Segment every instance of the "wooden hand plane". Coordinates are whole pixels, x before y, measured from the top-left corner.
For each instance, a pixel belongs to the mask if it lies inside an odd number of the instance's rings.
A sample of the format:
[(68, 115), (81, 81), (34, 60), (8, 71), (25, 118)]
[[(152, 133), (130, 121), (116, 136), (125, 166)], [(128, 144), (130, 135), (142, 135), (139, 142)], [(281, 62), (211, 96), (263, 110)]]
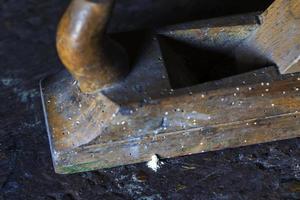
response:
[[(61, 60), (67, 69), (41, 81), (41, 93), (54, 167), (57, 173), (73, 173), (148, 161), (153, 154), (163, 158), (168, 158), (292, 138), (300, 137), (300, 74), (296, 73), (300, 70), (300, 0), (276, 0), (264, 13), (254, 13), (190, 22), (156, 29), (148, 32), (135, 59), (131, 58), (127, 50), (107, 33), (106, 28), (114, 4), (114, 0), (73, 0), (62, 18), (58, 28), (57, 39), (57, 49)], [(220, 60), (217, 55), (224, 55), (232, 60), (229, 64)], [(220, 68), (227, 77), (214, 76)], [(208, 70), (213, 75), (213, 79), (206, 79)], [(195, 63), (188, 60), (192, 54), (195, 59)], [(219, 63), (217, 68), (214, 63)], [(138, 42), (133, 39), (132, 43)]]

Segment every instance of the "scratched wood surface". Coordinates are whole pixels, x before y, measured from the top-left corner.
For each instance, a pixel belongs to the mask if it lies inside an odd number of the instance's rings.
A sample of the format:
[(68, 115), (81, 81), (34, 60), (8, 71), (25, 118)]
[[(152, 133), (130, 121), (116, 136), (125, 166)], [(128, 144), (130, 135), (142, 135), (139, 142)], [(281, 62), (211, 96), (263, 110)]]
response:
[[(63, 175), (55, 174), (52, 165), (40, 97), (38, 84), (40, 79), (63, 68), (57, 57), (55, 46), (55, 36), (57, 23), (70, 1), (53, 0), (49, 1), (33, 0), (35, 1), (19, 0), (17, 1), (1, 1), (0, 8), (0, 39), (0, 72), (0, 128), (0, 199), (12, 200), (23, 199), (37, 199), (46, 200), (111, 199), (115, 200), (148, 199), (157, 200), (166, 199), (178, 200), (185, 199), (205, 199), (209, 200), (224, 199), (299, 199), (299, 186), (300, 140), (296, 139), (206, 153), (164, 160), (165, 165), (156, 173), (149, 169), (143, 164), (138, 164), (114, 168), (109, 170), (99, 170), (71, 175)], [(246, 1), (221, 1), (210, 1), (210, 7), (199, 6), (194, 13), (199, 13), (198, 8), (202, 8), (205, 12), (219, 14), (236, 12), (241, 9), (248, 10), (261, 9), (266, 0)], [(128, 24), (125, 19), (132, 19), (132, 15), (124, 17), (121, 13), (123, 24), (113, 24), (116, 28), (132, 27), (132, 23)], [(136, 0), (146, 8), (150, 7), (148, 1)], [(172, 7), (162, 7), (176, 13)], [(158, 7), (160, 2), (166, 2), (165, 0), (156, 1)], [(125, 4), (128, 0), (120, 0)], [(118, 7), (126, 11), (126, 7)], [(234, 88), (234, 82), (229, 81)], [(138, 20), (133, 24), (140, 24)], [(199, 0), (193, 2), (205, 2)], [(218, 6), (214, 7), (217, 2)]]
[[(221, 87), (217, 89), (208, 90), (209, 86), (204, 89), (200, 86), (171, 92), (172, 94), (161, 99), (156, 99), (144, 105), (137, 103), (129, 103), (120, 107), (108, 104), (109, 100), (103, 100), (103, 94), (89, 96), (80, 93), (72, 78), (68, 76), (60, 76), (55, 85), (50, 81), (44, 89), (44, 99), (48, 122), (48, 128), (52, 151), (54, 165), (57, 173), (70, 173), (110, 167), (147, 161), (155, 154), (165, 158), (192, 154), (222, 149), (299, 137), (300, 120), (298, 111), (300, 102), (300, 81), (298, 76), (287, 78), (279, 76), (273, 67), (254, 72), (263, 75), (259, 78), (250, 73), (230, 78), (238, 85), (234, 87), (225, 87), (226, 79)], [(53, 94), (61, 94), (60, 99), (53, 99)], [(80, 99), (78, 102), (70, 99)], [(268, 76), (270, 81), (265, 81)], [(121, 112), (124, 108), (127, 112)], [(86, 134), (92, 134), (91, 138)], [(251, 80), (246, 81), (245, 77)]]
[[(243, 16), (234, 16), (182, 24), (149, 33), (129, 74), (123, 79), (103, 88), (92, 88), (93, 93), (85, 93), (87, 88), (82, 86), (82, 81), (71, 71), (72, 77), (64, 71), (41, 82), (41, 91), (47, 127), (54, 165), (57, 173), (72, 173), (112, 167), (147, 161), (153, 155), (157, 155), (163, 158), (167, 158), (223, 149), (298, 137), (298, 122), (289, 124), (291, 117), (297, 118), (298, 112), (298, 78), (286, 80), (271, 69), (261, 69), (259, 73), (272, 77), (270, 81), (258, 83), (258, 79), (251, 78), (251, 73), (230, 77), (238, 86), (230, 87), (225, 84), (213, 89), (211, 85), (218, 80), (217, 75), (213, 82), (207, 83), (205, 88), (193, 81), (201, 78), (193, 76), (202, 70), (189, 69), (190, 64), (201, 67), (204, 65), (213, 66), (218, 60), (213, 60), (205, 64), (198, 64), (194, 61), (188, 61), (186, 56), (179, 58), (181, 54), (174, 50), (182, 47), (172, 47), (173, 43), (168, 43), (165, 37), (204, 49), (217, 52), (222, 52), (225, 57), (233, 56), (232, 51), (248, 44), (249, 40), (263, 30), (265, 25), (259, 26), (261, 22), (256, 13)], [(83, 23), (91, 25), (79, 31), (82, 36), (90, 34), (89, 30), (98, 30), (96, 21), (91, 19), (99, 18), (101, 25), (103, 21), (98, 12), (91, 12), (86, 19), (76, 17), (78, 13), (92, 6), (101, 10), (106, 4), (78, 0), (74, 0), (61, 21), (67, 20), (68, 24)], [(106, 67), (99, 60), (98, 65), (100, 72), (104, 66), (104, 74), (95, 76), (94, 73), (82, 73), (86, 65), (70, 66), (66, 68), (78, 69), (80, 76), (85, 75), (99, 79), (107, 72)], [(99, 50), (93, 46), (89, 46), (90, 42), (80, 39), (68, 46), (76, 46), (77, 41), (92, 48), (94, 53)], [(83, 60), (90, 58), (90, 54), (83, 56), (71, 53), (68, 58), (74, 56)], [(265, 123), (272, 123), (268, 135), (264, 135)], [(66, 38), (73, 38), (73, 28), (65, 35)], [(270, 8), (280, 5), (280, 1), (275, 1)], [(219, 68), (226, 67), (226, 63), (220, 62)], [(176, 72), (176, 80), (172, 69), (182, 69)], [(276, 38), (279, 44), (285, 43), (282, 39)], [(238, 81), (247, 76), (250, 81)], [(240, 71), (242, 67), (237, 65), (235, 70)], [(107, 16), (102, 19), (107, 19), (110, 12), (104, 12)], [(185, 80), (191, 79), (190, 83), (185, 85)], [(65, 26), (60, 26), (59, 31), (64, 30)], [(210, 52), (212, 58), (218, 54)], [(60, 53), (67, 53), (58, 48)], [(291, 130), (283, 131), (288, 126)], [(269, 12), (265, 10), (263, 17)], [(68, 19), (69, 13), (74, 13)], [(288, 26), (294, 26), (292, 21)], [(98, 33), (100, 39), (104, 36)], [(66, 59), (61, 57), (64, 64)], [(110, 8), (111, 2), (106, 5)], [(199, 56), (204, 53), (198, 52)], [(86, 80), (92, 81), (90, 77)], [(254, 57), (250, 58), (255, 61)], [(261, 122), (262, 126), (257, 123)]]

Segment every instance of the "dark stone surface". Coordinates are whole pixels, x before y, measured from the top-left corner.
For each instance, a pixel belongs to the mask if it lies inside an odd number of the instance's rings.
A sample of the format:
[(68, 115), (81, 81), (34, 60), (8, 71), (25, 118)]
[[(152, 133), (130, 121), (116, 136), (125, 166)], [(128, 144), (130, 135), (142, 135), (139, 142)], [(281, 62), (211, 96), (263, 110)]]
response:
[(0, 199), (16, 200), (47, 199), (51, 200), (94, 199), (138, 199), (142, 200), (171, 199), (300, 199), (300, 140), (297, 139), (242, 148), (208, 153), (180, 158), (166, 160), (162, 169), (155, 173), (142, 164), (120, 167), (113, 169), (70, 175), (58, 175), (54, 173), (52, 166), (38, 87), (40, 79), (62, 68), (55, 51), (54, 46), (56, 26), (60, 17), (69, 1), (53, 0), (0, 0), (0, 143)]

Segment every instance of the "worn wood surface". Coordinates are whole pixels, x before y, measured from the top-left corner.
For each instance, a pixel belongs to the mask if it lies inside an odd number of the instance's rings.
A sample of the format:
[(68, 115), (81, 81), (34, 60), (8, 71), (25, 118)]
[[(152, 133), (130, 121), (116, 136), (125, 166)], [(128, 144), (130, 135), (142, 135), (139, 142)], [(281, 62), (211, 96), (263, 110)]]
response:
[(257, 16), (261, 13), (243, 13), (245, 14), (238, 15), (215, 18), (205, 20), (188, 22), (165, 27), (158, 30), (158, 34), (184, 43), (197, 48), (208, 49), (212, 50), (225, 52), (229, 52), (239, 45), (253, 33), (260, 26), (257, 20)]
[(300, 0), (277, 0), (261, 15), (262, 25), (260, 28), (255, 34), (251, 40), (258, 45), (259, 51), (277, 64), (281, 73), (291, 73), (300, 71)]
[[(259, 83), (263, 87), (259, 88), (257, 80), (251, 78), (247, 88), (243, 82), (237, 82), (242, 78), (250, 74), (230, 78), (237, 84), (236, 88), (227, 88), (223, 86), (209, 90), (210, 84), (204, 87), (196, 83), (198, 70), (188, 69), (187, 58), (183, 58), (183, 63), (178, 59), (179, 55), (171, 44), (164, 37), (209, 51), (221, 52), (226, 56), (234, 56), (235, 50), (246, 44), (265, 27), (260, 27), (257, 14), (227, 17), (183, 24), (165, 28), (150, 34), (139, 54), (130, 74), (123, 81), (113, 83), (111, 77), (117, 75), (117, 72), (109, 71), (113, 66), (102, 65), (102, 60), (109, 59), (108, 55), (103, 53), (109, 47), (103, 45), (103, 32), (113, 1), (89, 2), (82, 0), (73, 0), (63, 18), (59, 28), (58, 47), (60, 55), (69, 55), (61, 57), (67, 68), (72, 74), (73, 78), (64, 72), (49, 78), (42, 82), (41, 87), (42, 98), (54, 165), (57, 173), (70, 173), (137, 163), (149, 160), (152, 155), (158, 155), (163, 158), (167, 158), (247, 145), (297, 137), (298, 121), (291, 122), (289, 119), (298, 115), (298, 82), (294, 79), (285, 81), (281, 80), (279, 75), (271, 71), (273, 86), (268, 82)], [(77, 47), (73, 50), (79, 54), (70, 53), (62, 41), (69, 41), (68, 47)], [(97, 57), (96, 52), (98, 48), (102, 56), (93, 63)], [(268, 127), (273, 131), (267, 135), (263, 135)], [(269, 10), (273, 13), (272, 8), (280, 1), (275, 1)], [(103, 81), (108, 82), (110, 86), (103, 86)], [(85, 18), (80, 17), (81, 13), (86, 13)], [(106, 80), (107, 71), (110, 82)], [(90, 37), (98, 42), (89, 41)], [(181, 86), (173, 87), (180, 82)], [(99, 24), (94, 18), (99, 18)], [(262, 126), (256, 125), (261, 121)], [(98, 12), (104, 8), (105, 12)], [(218, 61), (211, 61), (210, 65)], [(180, 70), (174, 74), (176, 68)], [(94, 47), (99, 44), (101, 48)], [(276, 39), (281, 45), (281, 40)], [(191, 80), (185, 85), (186, 80)], [(224, 67), (221, 61), (220, 67)], [(81, 29), (75, 28), (80, 25)], [(286, 131), (282, 130), (291, 127)]]
[[(144, 105), (138, 103), (129, 103), (118, 108), (105, 99), (101, 93), (88, 96), (80, 93), (72, 78), (64, 74), (55, 79), (55, 82), (47, 82), (44, 88), (44, 103), (48, 119), (48, 128), (52, 151), (54, 165), (57, 173), (71, 173), (147, 161), (155, 154), (165, 158), (248, 145), (298, 137), (300, 125), (298, 109), (300, 105), (299, 87), (300, 83), (298, 76), (287, 79), (280, 77), (273, 68), (266, 70), (262, 70), (255, 73), (265, 73), (259, 80), (251, 73), (230, 78), (238, 85), (234, 87), (228, 87), (224, 84), (217, 89), (208, 90), (209, 84), (204, 90), (201, 86), (172, 92), (172, 96), (159, 99), (153, 99)], [(269, 82), (260, 81), (268, 76), (272, 77)], [(243, 84), (243, 78), (248, 77), (247, 84)]]
[[(39, 91), (39, 80), (63, 68), (57, 57), (55, 46), (55, 39), (56, 27), (69, 2), (58, 0), (43, 1), (39, 0), (24, 0), (12, 1), (1, 1), (0, 8), (0, 67), (0, 128), (0, 199), (11, 200), (26, 199), (59, 200), (65, 199), (72, 200), (88, 199), (95, 200), (115, 200), (150, 199), (154, 200), (169, 199), (173, 200), (192, 199), (205, 199), (209, 200), (222, 199), (265, 199), (269, 200), (280, 199), (299, 199), (300, 171), (299, 167), (300, 159), (300, 141), (296, 139), (206, 153), (164, 160), (165, 164), (156, 174), (144, 164), (138, 164), (119, 167), (107, 170), (99, 170), (71, 175), (60, 175), (54, 173), (50, 154)], [(188, 14), (222, 14), (250, 10), (261, 9), (267, 1), (263, 0), (246, 1), (226, 0), (222, 1), (216, 0), (205, 1), (199, 0), (171, 0), (174, 4), (166, 7), (168, 0), (152, 1), (136, 0), (141, 8), (135, 10), (141, 15), (133, 14), (129, 0), (120, 0), (113, 26), (119, 29), (135, 26), (139, 24), (149, 25), (154, 23), (155, 19), (174, 20), (169, 13), (176, 13), (176, 17), (181, 17)], [(147, 16), (158, 8), (167, 12), (156, 13), (150, 20)], [(178, 5), (187, 9), (178, 15)]]
[[(253, 32), (252, 36), (248, 38), (244, 45), (237, 49), (237, 56), (241, 63), (246, 62), (251, 64), (258, 61), (252, 61), (257, 60), (261, 63), (275, 63), (279, 68), (280, 72), (284, 74), (287, 73), (300, 72), (300, 0), (275, 0), (269, 8), (260, 16), (261, 26), (257, 30)], [(240, 56), (241, 52), (242, 51), (244, 55)]]
[[(231, 52), (235, 57), (237, 64), (246, 69), (255, 66), (265, 66), (275, 64), (279, 67), (279, 71), (284, 74), (287, 73), (299, 72), (300, 68), (299, 60), (300, 58), (300, 20), (299, 16), (300, 10), (300, 1), (296, 0), (276, 0), (261, 14), (253, 14), (252, 24), (250, 18), (241, 18), (239, 22), (231, 23), (227, 20), (217, 19), (207, 20), (207, 23), (199, 22), (195, 22), (172, 26), (162, 30), (161, 34), (166, 36), (200, 48), (206, 48), (221, 51)], [(242, 37), (247, 38), (241, 42)]]
[(108, 21), (110, 18), (114, 3), (114, 0), (108, 0), (99, 2), (95, 2), (84, 0), (73, 0), (62, 18), (58, 27), (57, 40), (57, 49), (61, 60), (72, 75), (75, 77), (82, 92), (89, 93), (102, 89), (123, 78), (128, 72), (128, 61), (126, 53), (122, 48), (106, 36), (106, 29)]

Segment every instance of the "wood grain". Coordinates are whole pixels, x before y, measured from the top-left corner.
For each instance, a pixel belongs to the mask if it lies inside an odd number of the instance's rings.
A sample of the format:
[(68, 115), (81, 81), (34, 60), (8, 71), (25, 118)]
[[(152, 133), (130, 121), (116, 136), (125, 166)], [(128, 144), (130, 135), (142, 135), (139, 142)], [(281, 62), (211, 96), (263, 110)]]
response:
[(121, 79), (127, 74), (128, 70), (127, 55), (121, 47), (106, 36), (106, 26), (109, 19), (112, 8), (113, 8), (114, 0), (105, 0), (100, 2), (85, 0), (73, 0), (63, 16), (58, 27), (57, 38), (57, 49), (61, 60), (65, 66), (78, 82), (82, 92), (91, 93), (108, 86)]
[[(173, 39), (207, 48), (214, 48), (219, 51), (249, 55), (248, 60), (258, 62), (251, 54), (254, 50), (259, 57), (276, 62), (280, 67), (297, 63), (297, 59), (291, 60), (297, 54), (298, 34), (297, 14), (299, 7), (296, 1), (275, 1), (261, 17), (263, 23), (259, 28), (256, 16), (232, 17), (211, 21), (223, 23), (223, 26), (202, 22), (196, 23), (196, 28), (180, 24), (177, 32), (168, 29), (151, 35), (132, 71), (123, 81), (115, 82), (121, 71), (114, 71), (114, 65), (102, 64), (109, 58), (105, 52), (111, 46), (105, 46), (104, 32), (106, 23), (113, 1), (102, 1), (98, 3), (81, 0), (74, 0), (62, 20), (58, 36), (58, 47), (62, 60), (73, 77), (64, 71), (45, 80), (41, 86), (44, 109), (55, 169), (59, 173), (72, 173), (147, 161), (154, 154), (167, 158), (279, 140), (298, 137), (300, 125), (299, 114), (300, 99), (299, 90), (300, 76), (282, 77), (273, 69), (262, 69), (258, 71), (231, 77), (231, 86), (227, 79), (206, 84), (172, 90), (166, 67), (166, 57), (162, 57), (163, 46), (167, 44), (161, 42), (156, 34), (164, 35)], [(249, 23), (245, 23), (244, 19), (250, 19)], [(94, 22), (97, 17), (102, 20)], [(96, 33), (100, 33), (101, 37), (97, 37)], [(72, 48), (66, 50), (65, 45)], [(257, 73), (261, 74), (259, 79)]]
[(257, 52), (256, 53), (260, 54), (270, 61), (278, 65), (280, 72), (284, 74), (287, 73), (300, 72), (300, 0), (275, 0), (273, 4), (261, 15), (261, 25), (248, 40), (248, 44), (253, 47), (254, 46)]
[[(43, 90), (45, 102), (50, 98), (52, 93), (65, 95), (62, 101), (55, 101), (52, 105), (56, 106), (55, 110), (46, 103), (45, 108), (48, 114), (47, 119), (49, 123), (49, 133), (54, 163), (57, 173), (71, 173), (146, 161), (150, 159), (151, 155), (156, 154), (164, 158), (179, 156), (241, 146), (292, 138), (299, 137), (300, 120), (299, 116), (300, 96), (299, 90), (300, 82), (298, 76), (287, 77), (273, 76), (274, 67), (273, 70), (260, 70), (254, 74), (263, 74), (261, 79), (251, 73), (230, 78), (236, 83), (237, 87), (226, 87), (211, 90), (206, 85), (206, 92), (201, 89), (202, 85), (176, 91), (168, 98), (157, 99), (150, 103), (143, 105), (139, 103), (131, 103), (121, 107), (115, 112), (105, 110), (106, 118), (101, 118), (101, 112), (95, 112), (87, 107), (83, 106), (81, 111), (78, 115), (78, 102), (69, 100), (78, 95), (82, 96), (72, 84), (73, 80), (70, 76)], [(76, 132), (65, 135), (61, 133), (61, 137), (54, 137), (53, 132), (60, 126), (55, 126), (54, 117), (50, 117), (49, 114), (62, 117), (61, 124), (68, 120), (66, 113), (71, 115), (73, 125), (76, 130), (82, 130), (80, 137), (85, 137), (89, 129), (96, 134), (90, 140), (75, 146), (59, 146), (64, 137), (73, 138)], [(85, 95), (85, 105), (97, 105), (98, 100), (94, 96), (89, 97)], [(83, 121), (78, 124), (72, 119), (82, 115), (89, 116), (87, 122)], [(245, 78), (253, 76), (252, 81), (244, 85), (239, 83)], [(261, 81), (270, 75), (274, 77), (267, 82)], [(61, 108), (60, 106), (66, 104), (70, 106)], [(54, 85), (65, 85), (61, 88)], [(100, 123), (100, 119), (108, 119)], [(226, 86), (226, 80), (222, 81)], [(100, 98), (103, 94), (98, 94)]]

